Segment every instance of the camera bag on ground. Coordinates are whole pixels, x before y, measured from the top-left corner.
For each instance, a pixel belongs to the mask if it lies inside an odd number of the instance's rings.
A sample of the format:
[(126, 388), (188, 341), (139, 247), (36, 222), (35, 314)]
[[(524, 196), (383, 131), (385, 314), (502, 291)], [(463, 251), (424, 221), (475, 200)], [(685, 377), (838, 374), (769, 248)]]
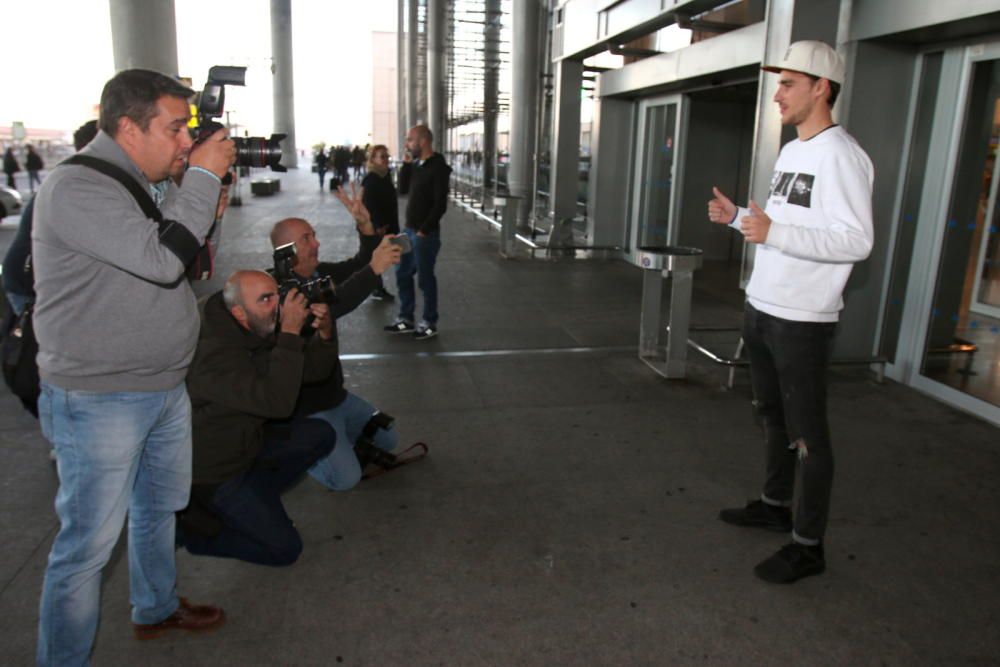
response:
[(202, 243), (185, 227), (175, 221), (165, 219), (153, 200), (150, 193), (123, 169), (107, 161), (87, 155), (75, 154), (60, 164), (73, 164), (89, 167), (121, 183), (133, 196), (146, 216), (154, 220), (158, 225), (160, 242), (180, 259), (186, 268), (185, 275), (189, 280), (200, 280), (210, 278), (212, 273), (214, 254), (211, 244), (207, 239)]
[(11, 305), (7, 303), (1, 331), (2, 347), (0, 354), (4, 379), (13, 394), (19, 398), (26, 409), (38, 418), (38, 400), (40, 393), (40, 381), (36, 358), (38, 346), (33, 330), (32, 315), (34, 306), (30, 303), (19, 316), (15, 313)]

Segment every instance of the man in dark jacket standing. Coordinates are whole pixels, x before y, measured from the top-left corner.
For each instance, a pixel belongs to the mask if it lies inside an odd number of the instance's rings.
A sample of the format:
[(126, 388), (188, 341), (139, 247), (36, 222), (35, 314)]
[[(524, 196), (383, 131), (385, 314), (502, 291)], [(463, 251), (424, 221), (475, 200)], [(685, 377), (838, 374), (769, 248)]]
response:
[[(295, 563), (302, 549), (302, 540), (280, 501), (280, 495), (300, 479), (307, 469), (333, 449), (336, 435), (329, 425), (319, 419), (291, 418), (303, 383), (327, 378), (338, 364), (337, 345), (327, 304), (311, 304), (294, 288), (285, 296), (279, 321), (279, 295), (276, 280), (262, 271), (238, 271), (229, 278), (223, 291), (210, 297), (205, 304), (199, 343), (187, 380), (193, 411), (193, 474), (192, 501), (178, 523), (178, 540), (193, 554), (234, 558), (260, 564), (277, 566)], [(300, 333), (311, 313), (316, 334), (307, 341)]]
[[(410, 238), (414, 252), (404, 254), (397, 269), (397, 283), (400, 299), (400, 310), (396, 320), (384, 328), (388, 333), (411, 333), (416, 340), (426, 340), (438, 334), (438, 304), (437, 283), (434, 271), (437, 256), (441, 246), (440, 221), (446, 210), (451, 168), (446, 164), (443, 156), (433, 151), (433, 136), (427, 125), (418, 125), (409, 129), (406, 139), (406, 152), (399, 176), (399, 194), (408, 195), (405, 232)], [(414, 322), (415, 303), (414, 274), (416, 274), (424, 300), (423, 318), (415, 327)]]

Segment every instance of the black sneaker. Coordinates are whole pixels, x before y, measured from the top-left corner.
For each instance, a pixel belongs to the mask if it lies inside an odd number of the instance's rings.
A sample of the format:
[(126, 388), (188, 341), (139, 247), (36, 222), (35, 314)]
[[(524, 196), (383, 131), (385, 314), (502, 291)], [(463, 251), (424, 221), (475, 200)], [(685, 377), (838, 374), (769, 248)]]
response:
[(384, 288), (377, 288), (371, 293), (370, 297), (371, 299), (381, 301), (390, 301), (394, 300), (394, 295), (389, 292)]
[(394, 323), (384, 326), (384, 331), (395, 334), (415, 332), (415, 328), (412, 322), (400, 319), (397, 319)]
[(786, 533), (792, 531), (792, 514), (790, 509), (786, 507), (770, 505), (760, 500), (755, 500), (747, 503), (744, 508), (722, 509), (719, 514), (719, 518), (726, 523), (743, 526), (758, 527), (777, 532)]
[(414, 332), (413, 336), (415, 340), (425, 340), (436, 336), (438, 332), (436, 325), (423, 322), (421, 322)]
[(765, 581), (772, 583), (791, 583), (808, 576), (821, 574), (825, 569), (825, 563), (824, 552), (822, 544), (811, 546), (793, 542), (784, 546), (774, 555), (758, 564), (754, 569), (756, 576)]

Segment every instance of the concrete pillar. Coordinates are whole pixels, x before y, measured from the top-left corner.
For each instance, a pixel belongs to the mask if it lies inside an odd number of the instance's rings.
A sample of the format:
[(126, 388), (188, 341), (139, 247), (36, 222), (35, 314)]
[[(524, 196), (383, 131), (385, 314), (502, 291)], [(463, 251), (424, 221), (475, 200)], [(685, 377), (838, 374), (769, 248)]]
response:
[(428, 124), (434, 136), (435, 149), (443, 154), (447, 148), (446, 124), (447, 120), (446, 67), (446, 47), (447, 21), (445, 0), (427, 0), (427, 62)]
[[(116, 71), (137, 68), (154, 70), (172, 76), (179, 75), (178, 65), (174, 0), (163, 0), (151, 3), (146, 0), (110, 0), (109, 4), (113, 43), (114, 66)], [(202, 73), (186, 73), (191, 76)]]
[(519, 229), (530, 229), (533, 223), (532, 218), (535, 190), (534, 173), (537, 112), (540, 74), (540, 13), (538, 0), (514, 0), (512, 16), (512, 86), (510, 120), (510, 160), (508, 166), (507, 182), (511, 195), (519, 197), (521, 202), (517, 223)]
[(396, 70), (397, 78), (397, 130), (398, 148), (397, 152), (400, 156), (405, 148), (405, 136), (407, 129), (407, 124), (406, 72), (405, 68), (406, 56), (405, 13), (406, 0), (397, 0), (397, 66)]
[(288, 136), (282, 141), (282, 164), (289, 168), (297, 168), (297, 156), (294, 121), (294, 102), (292, 40), (291, 0), (270, 0), (271, 24), (274, 126), (274, 133), (283, 133)]
[(497, 119), (499, 113), (498, 84), (500, 65), (499, 52), (502, 12), (500, 0), (485, 0), (484, 37), (484, 132), (482, 148), (482, 168), (484, 195), (494, 189), (496, 161)]
[[(538, 210), (537, 192), (542, 189), (541, 168), (546, 155), (551, 153), (551, 111), (550, 96), (546, 93), (551, 84), (552, 75), (551, 44), (552, 24), (553, 14), (549, 8), (549, 0), (543, 0), (539, 5), (540, 14), (539, 47), (539, 64), (538, 97), (536, 105), (536, 135), (534, 147), (533, 175), (534, 191), (532, 214)], [(550, 193), (550, 186), (546, 184), (544, 190)], [(554, 240), (550, 236), (549, 245)]]
[(565, 227), (570, 225), (577, 212), (577, 195), (579, 176), (579, 153), (581, 92), (583, 68), (582, 61), (562, 60), (554, 65), (553, 129), (550, 180), (550, 210), (554, 226)]
[(406, 0), (407, 8), (407, 35), (406, 44), (407, 48), (406, 63), (406, 120), (405, 124), (408, 128), (417, 124), (419, 120), (418, 113), (418, 61), (417, 57), (418, 49), (418, 0)]

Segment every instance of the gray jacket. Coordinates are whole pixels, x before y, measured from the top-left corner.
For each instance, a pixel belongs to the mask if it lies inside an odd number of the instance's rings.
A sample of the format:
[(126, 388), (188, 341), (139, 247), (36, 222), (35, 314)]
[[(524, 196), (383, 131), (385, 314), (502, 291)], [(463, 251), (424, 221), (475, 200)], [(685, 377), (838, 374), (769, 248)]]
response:
[[(198, 339), (199, 319), (195, 300), (179, 258), (159, 242), (157, 223), (144, 215), (132, 195), (118, 182), (88, 167), (66, 164), (53, 170), (40, 189), (35, 205), (32, 251), (37, 295), (34, 323), (39, 345), (38, 361), (42, 380), (65, 389), (105, 392), (170, 390), (183, 381)], [(210, 174), (192, 170), (185, 177), (181, 189), (171, 185), (160, 208), (165, 218), (181, 223), (202, 241), (212, 224), (221, 183)], [(142, 187), (150, 187), (146, 178), (113, 138), (102, 132), (82, 152), (111, 162), (133, 174)]]

